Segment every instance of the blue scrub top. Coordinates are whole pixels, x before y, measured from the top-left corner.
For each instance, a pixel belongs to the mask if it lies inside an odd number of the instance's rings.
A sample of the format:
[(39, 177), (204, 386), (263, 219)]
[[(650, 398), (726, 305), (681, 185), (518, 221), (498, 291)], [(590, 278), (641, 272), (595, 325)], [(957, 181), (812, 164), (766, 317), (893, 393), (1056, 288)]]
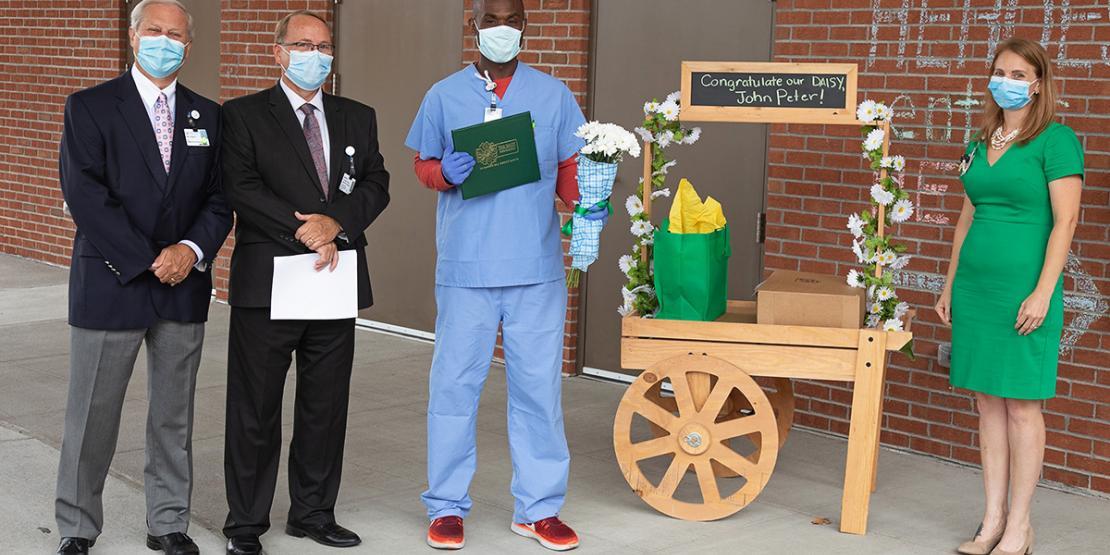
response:
[[(564, 261), (559, 229), (560, 222), (555, 206), (555, 187), (558, 163), (575, 155), (585, 143), (573, 134), (586, 121), (574, 96), (563, 82), (520, 62), (499, 106), (505, 117), (530, 111), (535, 127), (535, 136), (541, 177), (540, 181), (464, 201), (458, 188), (439, 193), (436, 226), (437, 256), (436, 285), (458, 287), (503, 287), (541, 283), (564, 278)], [(440, 159), (453, 149), (451, 130), (482, 123), (491, 97), (473, 64), (436, 83), (426, 94), (405, 143), (410, 148), (419, 152), (421, 159)]]

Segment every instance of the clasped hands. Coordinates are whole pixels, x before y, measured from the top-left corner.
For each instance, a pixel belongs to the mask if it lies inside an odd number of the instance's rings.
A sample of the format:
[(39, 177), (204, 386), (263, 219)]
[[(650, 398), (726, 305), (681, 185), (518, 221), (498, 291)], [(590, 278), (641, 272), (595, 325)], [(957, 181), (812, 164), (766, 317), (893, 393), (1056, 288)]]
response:
[(319, 254), (319, 258), (315, 264), (315, 270), (320, 271), (324, 268), (330, 266), (329, 271), (334, 271), (339, 263), (338, 248), (334, 241), (342, 229), (336, 220), (323, 214), (303, 214), (295, 211), (295, 217), (304, 223), (298, 228), (295, 234), (295, 238), (312, 250)]
[(180, 243), (165, 247), (156, 258), (149, 269), (154, 273), (161, 283), (174, 287), (187, 277), (197, 262), (196, 253), (188, 246)]

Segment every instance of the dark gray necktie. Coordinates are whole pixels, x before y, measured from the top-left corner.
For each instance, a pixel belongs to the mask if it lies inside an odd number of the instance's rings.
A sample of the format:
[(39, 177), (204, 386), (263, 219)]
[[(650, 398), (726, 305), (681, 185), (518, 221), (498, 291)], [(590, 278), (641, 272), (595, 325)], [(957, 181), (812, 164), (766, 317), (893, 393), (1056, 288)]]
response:
[(300, 111), (305, 115), (303, 126), (303, 132), (307, 142), (325, 197), (330, 196), (328, 175), (321, 132), (318, 122), (314, 115), (315, 107), (311, 104), (306, 103), (300, 107)]

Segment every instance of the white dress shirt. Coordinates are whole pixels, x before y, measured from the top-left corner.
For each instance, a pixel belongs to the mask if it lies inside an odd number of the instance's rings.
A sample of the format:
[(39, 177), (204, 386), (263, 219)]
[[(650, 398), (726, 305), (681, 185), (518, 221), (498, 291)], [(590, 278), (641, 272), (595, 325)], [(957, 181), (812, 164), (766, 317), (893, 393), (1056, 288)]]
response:
[(280, 86), (287, 96), (293, 110), (298, 119), (299, 123), (303, 129), (305, 115), (300, 108), (305, 104), (311, 104), (316, 108), (313, 112), (318, 124), (322, 140), (323, 153), (327, 175), (330, 175), (330, 141), (327, 124), (324, 112), (323, 97), (321, 90), (317, 90), (316, 94), (310, 100), (306, 101), (286, 84), (284, 80), (279, 80)]
[[(165, 94), (167, 101), (167, 107), (170, 114), (176, 114), (176, 79), (164, 88), (160, 89), (138, 69), (137, 65), (133, 64), (131, 74), (136, 84), (141, 99), (153, 129), (156, 129), (154, 109), (160, 94)], [(178, 242), (189, 247), (198, 258), (194, 268), (203, 273), (207, 268), (202, 249), (193, 242), (187, 239)]]

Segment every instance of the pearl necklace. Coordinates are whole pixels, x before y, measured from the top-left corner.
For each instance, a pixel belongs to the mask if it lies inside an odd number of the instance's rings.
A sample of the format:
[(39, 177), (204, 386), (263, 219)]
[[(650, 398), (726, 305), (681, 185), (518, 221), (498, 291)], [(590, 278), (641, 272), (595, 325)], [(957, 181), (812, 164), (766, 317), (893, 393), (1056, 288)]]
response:
[(991, 147), (996, 150), (1001, 150), (1005, 148), (1007, 144), (1011, 142), (1019, 133), (1021, 129), (1015, 129), (1009, 133), (1004, 135), (1002, 126), (999, 126), (994, 132), (991, 137)]

